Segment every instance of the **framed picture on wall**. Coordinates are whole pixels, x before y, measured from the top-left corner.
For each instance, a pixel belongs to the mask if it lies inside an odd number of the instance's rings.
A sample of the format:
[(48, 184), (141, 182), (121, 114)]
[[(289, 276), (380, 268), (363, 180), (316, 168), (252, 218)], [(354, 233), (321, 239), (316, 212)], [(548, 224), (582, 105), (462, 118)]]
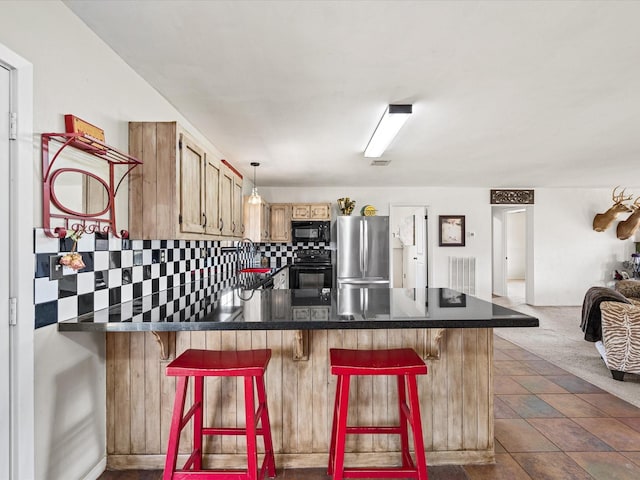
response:
[(441, 215), (439, 218), (439, 246), (465, 246), (465, 215)]

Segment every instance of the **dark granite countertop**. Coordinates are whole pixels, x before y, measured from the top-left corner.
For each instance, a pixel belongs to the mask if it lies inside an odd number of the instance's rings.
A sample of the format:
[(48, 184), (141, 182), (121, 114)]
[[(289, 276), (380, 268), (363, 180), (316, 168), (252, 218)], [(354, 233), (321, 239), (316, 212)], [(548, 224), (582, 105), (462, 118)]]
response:
[(136, 331), (227, 330), (297, 330), (352, 329), (536, 327), (539, 319), (477, 298), (447, 289), (434, 288), (424, 289), (355, 289), (267, 290), (236, 287), (218, 293), (218, 302), (203, 298), (190, 302), (175, 299), (168, 291), (161, 292), (58, 323), (58, 331), (106, 331), (113, 332)]

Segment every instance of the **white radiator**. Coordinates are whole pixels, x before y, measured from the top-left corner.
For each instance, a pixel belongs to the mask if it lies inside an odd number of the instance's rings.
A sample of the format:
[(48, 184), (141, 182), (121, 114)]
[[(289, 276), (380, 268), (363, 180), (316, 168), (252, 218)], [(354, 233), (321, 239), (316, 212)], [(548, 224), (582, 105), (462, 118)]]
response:
[(449, 288), (468, 294), (475, 295), (476, 287), (476, 257), (448, 257), (449, 277)]

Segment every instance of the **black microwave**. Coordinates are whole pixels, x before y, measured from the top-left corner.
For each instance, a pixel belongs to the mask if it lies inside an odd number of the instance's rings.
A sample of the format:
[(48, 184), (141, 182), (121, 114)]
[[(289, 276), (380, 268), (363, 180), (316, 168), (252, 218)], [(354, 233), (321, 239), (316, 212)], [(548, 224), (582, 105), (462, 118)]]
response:
[(292, 238), (293, 242), (330, 242), (330, 222), (326, 221), (292, 221)]

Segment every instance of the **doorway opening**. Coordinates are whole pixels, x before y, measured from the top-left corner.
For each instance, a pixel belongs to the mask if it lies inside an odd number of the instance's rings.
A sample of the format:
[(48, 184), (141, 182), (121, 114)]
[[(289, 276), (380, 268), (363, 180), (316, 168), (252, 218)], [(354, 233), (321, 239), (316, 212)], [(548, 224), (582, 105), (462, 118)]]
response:
[(427, 205), (412, 204), (410, 205), (391, 205), (389, 222), (390, 228), (390, 270), (390, 287), (395, 288), (408, 288), (423, 289), (428, 287), (428, 252)]
[(531, 270), (530, 265), (530, 220), (531, 212), (529, 206), (492, 206), (492, 295), (508, 298), (510, 303), (515, 304), (529, 303), (531, 298), (530, 289)]

